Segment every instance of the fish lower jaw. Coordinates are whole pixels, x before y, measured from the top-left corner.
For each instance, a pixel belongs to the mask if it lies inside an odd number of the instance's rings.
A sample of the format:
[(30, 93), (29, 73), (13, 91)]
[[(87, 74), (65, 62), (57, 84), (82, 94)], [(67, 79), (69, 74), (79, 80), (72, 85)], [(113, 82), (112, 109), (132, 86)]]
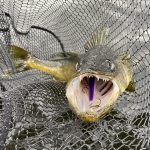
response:
[(93, 123), (99, 120), (100, 119), (104, 118), (105, 116), (106, 115), (111, 111), (115, 103), (113, 103), (108, 106), (110, 107), (106, 106), (105, 108), (101, 109), (101, 107), (99, 110), (92, 112), (94, 111), (90, 111), (78, 114), (78, 116), (81, 120), (89, 123)]
[(79, 115), (78, 113), (78, 117), (82, 119), (80, 120), (87, 122), (92, 123), (97, 121), (99, 117), (95, 114), (89, 113), (80, 113)]

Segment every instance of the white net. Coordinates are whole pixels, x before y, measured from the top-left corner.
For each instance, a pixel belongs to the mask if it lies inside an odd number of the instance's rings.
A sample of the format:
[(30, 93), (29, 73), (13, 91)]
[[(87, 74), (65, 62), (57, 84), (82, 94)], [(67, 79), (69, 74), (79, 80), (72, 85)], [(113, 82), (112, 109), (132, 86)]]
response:
[[(0, 88), (0, 149), (13, 150), (52, 150), (56, 149), (65, 150), (91, 150), (150, 150), (150, 144), (150, 77), (150, 0), (56, 0), (0, 0)], [(48, 60), (55, 52), (70, 51), (80, 54), (85, 52), (84, 45), (92, 33), (98, 28), (103, 26), (111, 28), (106, 43), (114, 53), (130, 52), (134, 71), (135, 92), (131, 93), (126, 92), (120, 96), (115, 106), (111, 112), (102, 119), (95, 123), (89, 124), (83, 122), (73, 114), (68, 105), (65, 95), (65, 85), (55, 81), (48, 75), (36, 70), (30, 70), (17, 73), (13, 60), (9, 54), (9, 48), (11, 44), (25, 49), (32, 54), (40, 59)], [(7, 69), (12, 75), (4, 75)]]

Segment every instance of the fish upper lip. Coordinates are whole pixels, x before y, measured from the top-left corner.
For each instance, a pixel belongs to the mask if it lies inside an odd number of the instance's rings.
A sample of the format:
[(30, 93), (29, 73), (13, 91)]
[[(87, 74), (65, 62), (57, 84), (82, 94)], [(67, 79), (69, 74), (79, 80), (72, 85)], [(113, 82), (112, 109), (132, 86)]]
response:
[(106, 78), (110, 80), (112, 80), (114, 77), (111, 75), (107, 75), (107, 74), (94, 71), (89, 71), (91, 72), (87, 71), (84, 71), (86, 72), (81, 72), (75, 77), (82, 76), (93, 76), (97, 77), (98, 76), (100, 78)]
[(112, 76), (112, 73), (104, 72), (100, 71), (86, 70), (84, 71), (80, 71), (79, 74), (85, 74), (86, 73), (99, 75)]

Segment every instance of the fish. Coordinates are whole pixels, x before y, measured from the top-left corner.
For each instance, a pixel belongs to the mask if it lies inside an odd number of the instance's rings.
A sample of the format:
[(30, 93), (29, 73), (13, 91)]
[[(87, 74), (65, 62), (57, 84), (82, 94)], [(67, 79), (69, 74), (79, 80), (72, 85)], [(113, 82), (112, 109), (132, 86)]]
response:
[(133, 82), (133, 70), (131, 58), (129, 53), (116, 54), (104, 43), (107, 37), (110, 29), (102, 27), (101, 30), (96, 31), (91, 37), (84, 45), (85, 50), (86, 50), (84, 54), (79, 56), (79, 60), (77, 64), (76, 63), (76, 68), (77, 72), (72, 77), (67, 84), (66, 89), (66, 96), (71, 109), (81, 119), (86, 122), (90, 123), (95, 122), (104, 117), (107, 113), (111, 111), (115, 104), (119, 96), (125, 91), (134, 92), (135, 88)]
[(54, 77), (54, 79), (66, 83), (63, 87), (65, 91), (65, 98), (63, 94), (61, 98), (67, 99), (69, 105), (71, 110), (82, 120), (89, 123), (95, 122), (102, 118), (111, 111), (115, 104), (118, 98), (124, 91), (133, 92), (135, 91), (135, 88), (133, 80), (133, 69), (130, 54), (126, 53), (120, 54), (116, 54), (104, 43), (107, 37), (109, 32), (109, 28), (103, 28), (93, 33), (93, 34), (85, 44), (84, 47), (86, 52), (82, 54), (72, 53), (74, 52), (68, 52), (64, 55), (62, 52), (53, 54), (49, 60), (43, 60), (36, 57), (31, 54), (22, 48), (12, 45), (10, 51), (10, 55), (15, 58), (16, 62), (19, 60), (19, 66), (23, 66), (27, 69), (36, 69), (46, 73)]
[(72, 75), (76, 73), (76, 64), (78, 61), (78, 56), (76, 53), (70, 52), (66, 52), (64, 57), (64, 55), (63, 52), (60, 52), (52, 54), (52, 57), (48, 60), (43, 60), (36, 57), (30, 53), (26, 50), (22, 48), (15, 45), (11, 45), (9, 49), (9, 53), (11, 57), (14, 61), (16, 67), (18, 71), (18, 72), (27, 70), (36, 69), (50, 75), (56, 80), (60, 81), (65, 82), (69, 81), (71, 79)]

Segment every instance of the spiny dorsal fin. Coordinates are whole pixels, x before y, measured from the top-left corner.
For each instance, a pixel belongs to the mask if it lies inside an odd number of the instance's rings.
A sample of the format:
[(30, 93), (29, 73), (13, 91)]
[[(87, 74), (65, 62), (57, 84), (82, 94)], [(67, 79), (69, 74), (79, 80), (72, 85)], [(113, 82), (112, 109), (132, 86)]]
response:
[(129, 52), (124, 53), (120, 54), (120, 56), (119, 56), (121, 60), (131, 60), (131, 56)]
[(105, 39), (108, 34), (109, 30), (108, 28), (101, 28), (103, 29), (99, 30), (93, 34), (89, 41), (84, 45), (84, 48), (87, 50), (93, 48), (97, 46), (99, 46), (103, 43)]

